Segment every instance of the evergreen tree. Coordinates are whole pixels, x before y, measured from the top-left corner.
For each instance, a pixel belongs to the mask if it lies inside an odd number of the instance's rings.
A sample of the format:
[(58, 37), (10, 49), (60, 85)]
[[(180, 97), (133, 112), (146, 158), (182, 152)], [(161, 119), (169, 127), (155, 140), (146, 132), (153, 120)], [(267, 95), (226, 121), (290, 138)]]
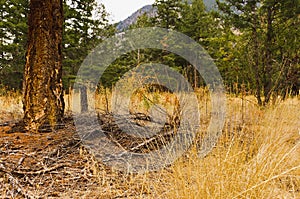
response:
[(64, 84), (69, 87), (70, 80), (74, 79), (81, 64), (85, 58), (90, 52), (94, 48), (106, 37), (111, 36), (114, 32), (114, 28), (108, 24), (108, 15), (103, 5), (98, 3), (94, 0), (73, 0), (69, 2), (65, 2), (65, 20), (64, 29), (63, 50), (64, 60), (63, 58), (64, 80)]
[(156, 0), (153, 6), (157, 8), (157, 17), (154, 18), (155, 25), (163, 28), (172, 29), (176, 29), (177, 25), (181, 18), (182, 17), (181, 12), (183, 8), (183, 1), (181, 0)]
[(28, 30), (27, 23), (27, 18), (29, 7), (28, 1), (20, 0), (1, 0), (0, 3), (1, 14), (0, 27), (0, 74), (1, 78), (0, 80), (0, 84), (4, 85), (10, 89), (14, 88), (18, 89), (22, 88), (23, 70), (25, 62), (25, 52), (27, 40), (27, 34)]
[[(255, 83), (256, 95), (259, 104), (264, 105), (271, 101), (272, 94), (276, 95), (285, 91), (290, 87), (283, 77), (288, 74), (291, 68), (295, 69), (299, 64), (297, 57), (299, 54), (299, 43), (297, 35), (299, 35), (299, 21), (298, 17), (299, 13), (299, 0), (293, 0), (282, 1), (272, 0), (251, 0), (241, 1), (227, 0), (222, 3), (218, 2), (219, 8), (223, 14), (223, 19), (232, 25), (241, 35), (239, 46), (243, 46), (243, 51), (238, 58), (245, 64), (244, 72), (250, 74), (249, 77), (253, 77), (251, 83)], [(293, 48), (288, 47), (288, 41), (291, 41)], [(292, 64), (286, 60), (294, 60)], [(292, 33), (288, 37), (288, 32)], [(293, 85), (298, 84), (293, 81)], [(287, 25), (285, 21), (289, 22)]]
[[(218, 63), (221, 63), (218, 58), (221, 58), (218, 54), (220, 47), (223, 47), (224, 42), (221, 42), (222, 34), (220, 25), (219, 21), (215, 19), (213, 12), (209, 12), (202, 0), (193, 0), (193, 1), (185, 3), (184, 8), (182, 12), (182, 17), (180, 22), (178, 26), (178, 30), (192, 38), (200, 44), (203, 48), (207, 50), (210, 55), (215, 58), (216, 61), (219, 61)], [(188, 63), (186, 63), (185, 70), (185, 74), (193, 81), (195, 86), (204, 85), (204, 83), (202, 79), (198, 73), (190, 67), (189, 68)]]

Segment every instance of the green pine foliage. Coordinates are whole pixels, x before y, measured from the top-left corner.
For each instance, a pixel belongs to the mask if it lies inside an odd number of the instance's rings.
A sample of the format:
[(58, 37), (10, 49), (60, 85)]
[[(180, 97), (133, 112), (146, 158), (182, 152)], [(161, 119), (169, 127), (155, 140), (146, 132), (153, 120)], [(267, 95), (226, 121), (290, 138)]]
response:
[(156, 0), (153, 6), (157, 8), (157, 15), (154, 19), (155, 25), (164, 28), (170, 29), (174, 29), (178, 26), (177, 25), (181, 19), (182, 15), (180, 14), (183, 9), (183, 4), (182, 0)]
[(299, 90), (300, 85), (299, 62), (300, 45), (299, 38), (299, 20), (300, 8), (299, 10), (300, 0), (288, 0), (284, 1), (272, 0), (249, 0), (243, 1), (227, 0), (218, 3), (219, 8), (222, 12), (222, 17), (223, 21), (229, 24), (231, 28), (235, 30), (238, 40), (236, 46), (239, 50), (234, 57), (239, 60), (240, 69), (242, 69), (242, 74), (248, 74), (248, 76), (242, 76), (242, 80), (249, 83), (254, 91), (259, 104), (263, 105), (269, 103), (275, 96), (280, 95), (284, 97), (291, 93), (296, 94)]
[(108, 15), (103, 5), (98, 3), (94, 0), (74, 0), (65, 2), (64, 7), (64, 15), (65, 19), (63, 39), (63, 57), (64, 55), (63, 64), (63, 79), (65, 87), (71, 86), (75, 78), (78, 70), (86, 56), (89, 54), (91, 50), (95, 48), (104, 38), (108, 37), (114, 33), (114, 29), (112, 25), (109, 25), (108, 20)]
[[(242, 91), (254, 94), (261, 105), (267, 104), (278, 95), (285, 97), (290, 94), (298, 94), (300, 86), (300, 50), (299, 33), (300, 21), (300, 0), (287, 0), (283, 1), (275, 0), (217, 0), (217, 4), (214, 0), (156, 0), (153, 6), (157, 14), (149, 16), (145, 13), (139, 17), (135, 24), (131, 25), (130, 29), (149, 27), (160, 27), (178, 31), (187, 35), (199, 43), (211, 56), (219, 69), (228, 90), (237, 92)], [(82, 62), (89, 52), (106, 38), (115, 33), (115, 29), (107, 22), (107, 14), (103, 5), (99, 4), (94, 0), (68, 0), (64, 4), (65, 16), (63, 50), (64, 58), (63, 62), (65, 87), (71, 85)], [(0, 58), (0, 84), (9, 86), (13, 88), (20, 88), (25, 56), (27, 28), (26, 21), (26, 16), (28, 12), (28, 1), (20, 0), (1, 0), (0, 43), (1, 51)], [(111, 87), (129, 70), (144, 63), (161, 63), (171, 67), (184, 75), (194, 87), (205, 86), (202, 78), (188, 62), (180, 57), (164, 50), (150, 49), (140, 49), (126, 54), (118, 58), (107, 68), (99, 82), (102, 86)], [(99, 72), (95, 66), (94, 73)]]
[(0, 84), (10, 89), (15, 88), (22, 88), (23, 69), (25, 62), (25, 56), (27, 37), (27, 17), (29, 6), (28, 1), (14, 0), (1, 0), (0, 3), (1, 14), (0, 15), (1, 19), (0, 20), (0, 74), (1, 78), (0, 80)]
[[(108, 15), (103, 5), (94, 0), (68, 0), (64, 2), (64, 19), (65, 17), (63, 40), (63, 80), (66, 88), (70, 86), (75, 78), (79, 67), (89, 52), (105, 38), (113, 34), (114, 30), (113, 26), (108, 24)], [(21, 89), (22, 87), (23, 72), (25, 63), (25, 57), (27, 45), (27, 33), (28, 29), (27, 22), (27, 17), (29, 10), (29, 1), (21, 0), (1, 0), (0, 3), (1, 12), (0, 29), (0, 77), (1, 75), (0, 84), (10, 89)]]

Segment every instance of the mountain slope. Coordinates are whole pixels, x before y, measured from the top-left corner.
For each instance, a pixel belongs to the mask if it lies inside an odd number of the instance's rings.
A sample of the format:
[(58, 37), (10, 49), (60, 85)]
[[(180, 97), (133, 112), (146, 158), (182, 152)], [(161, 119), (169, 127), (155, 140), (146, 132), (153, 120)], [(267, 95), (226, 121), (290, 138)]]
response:
[[(118, 31), (122, 31), (127, 29), (128, 27), (136, 22), (139, 16), (143, 15), (145, 13), (150, 17), (152, 17), (156, 15), (156, 8), (151, 5), (147, 5), (143, 7), (135, 12), (130, 16), (124, 20), (119, 22), (116, 27)], [(214, 9), (216, 6), (216, 0), (203, 0), (204, 3), (207, 9), (210, 10)], [(190, 4), (193, 1), (189, 1)]]
[(145, 13), (148, 15), (146, 16), (152, 17), (156, 15), (156, 8), (155, 8), (151, 5), (147, 5), (143, 7), (124, 20), (119, 22), (117, 25), (117, 30), (121, 31), (127, 29), (128, 27), (136, 22), (139, 16), (141, 16)]

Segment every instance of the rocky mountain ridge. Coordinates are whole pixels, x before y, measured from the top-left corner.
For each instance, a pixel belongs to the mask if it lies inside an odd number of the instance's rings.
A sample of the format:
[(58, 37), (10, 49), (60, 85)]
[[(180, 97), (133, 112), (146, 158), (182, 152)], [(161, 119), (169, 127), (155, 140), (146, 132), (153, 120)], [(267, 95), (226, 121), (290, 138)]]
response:
[[(157, 11), (157, 9), (152, 5), (146, 5), (135, 12), (130, 16), (124, 20), (117, 23), (116, 27), (118, 31), (122, 31), (127, 29), (129, 26), (133, 24), (137, 21), (138, 17), (146, 13), (146, 15), (150, 17), (154, 17), (156, 15)], [(216, 6), (216, 0), (203, 0), (204, 3), (207, 9), (210, 10), (214, 9)], [(193, 2), (190, 0), (189, 3)]]

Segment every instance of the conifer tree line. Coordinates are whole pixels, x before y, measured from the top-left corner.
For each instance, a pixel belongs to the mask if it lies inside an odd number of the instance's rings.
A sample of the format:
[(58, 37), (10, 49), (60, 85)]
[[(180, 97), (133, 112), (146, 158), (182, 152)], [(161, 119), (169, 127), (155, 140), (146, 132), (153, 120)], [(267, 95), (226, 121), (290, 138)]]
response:
[[(154, 4), (157, 14), (150, 17), (145, 14), (139, 17), (136, 23), (128, 28), (160, 27), (179, 31), (189, 36), (203, 46), (214, 60), (223, 78), (228, 91), (237, 93), (241, 91), (255, 95), (259, 104), (263, 105), (268, 103), (279, 94), (283, 97), (299, 94), (300, 85), (300, 41), (300, 0), (223, 0), (217, 1), (213, 9), (206, 7), (203, 0), (184, 1), (180, 0), (156, 0)], [(69, 0), (64, 2), (63, 62), (63, 79), (64, 87), (68, 88), (74, 79), (82, 61), (90, 51), (104, 39), (118, 31), (108, 23), (108, 16), (103, 5), (99, 4), (94, 0)], [(21, 88), (25, 61), (25, 53), (27, 42), (27, 25), (28, 1), (22, 0), (1, 0), (0, 41), (0, 84), (5, 87), (19, 89)], [(201, 77), (191, 65), (181, 58), (173, 54), (161, 50), (147, 49), (141, 49), (124, 55), (111, 64), (105, 72), (100, 81), (101, 85), (107, 87), (112, 87), (124, 73), (141, 63), (154, 62), (164, 63), (185, 75), (194, 87), (206, 86)]]

